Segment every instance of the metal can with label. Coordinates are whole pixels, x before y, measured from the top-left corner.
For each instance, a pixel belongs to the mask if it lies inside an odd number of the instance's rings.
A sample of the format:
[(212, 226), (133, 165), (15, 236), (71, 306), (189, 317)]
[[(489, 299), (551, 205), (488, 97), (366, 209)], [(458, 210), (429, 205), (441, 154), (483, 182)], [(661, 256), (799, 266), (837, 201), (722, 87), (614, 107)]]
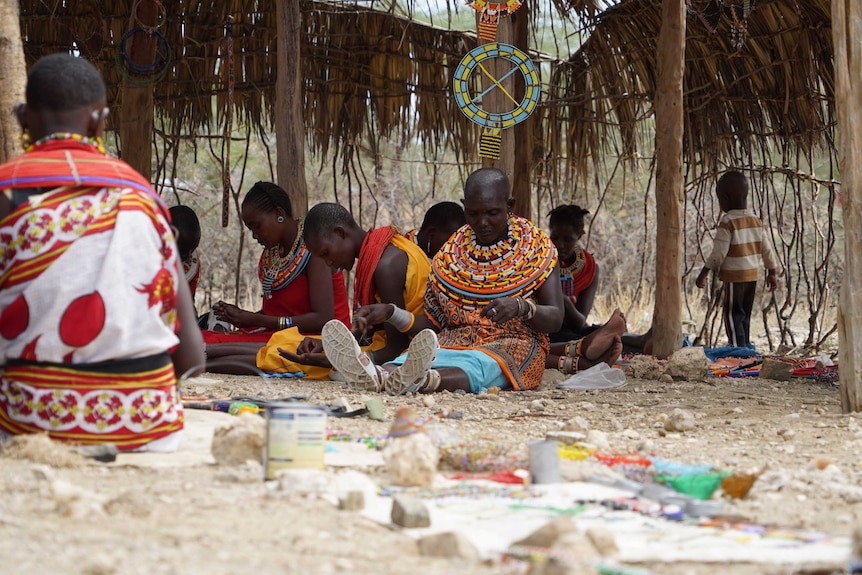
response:
[(266, 427), (266, 440), (264, 454), (264, 479), (275, 479), (276, 473), (282, 469), (322, 469), (324, 465), (324, 458), (326, 442), (326, 428), (327, 418), (325, 408), (321, 406), (299, 403), (271, 403), (265, 405)]

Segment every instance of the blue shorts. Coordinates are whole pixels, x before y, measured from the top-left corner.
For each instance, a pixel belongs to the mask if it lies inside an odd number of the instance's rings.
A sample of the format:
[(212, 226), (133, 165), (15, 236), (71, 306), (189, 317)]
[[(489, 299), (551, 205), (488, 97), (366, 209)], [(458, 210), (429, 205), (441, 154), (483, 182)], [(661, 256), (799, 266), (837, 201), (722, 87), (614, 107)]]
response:
[[(496, 360), (487, 354), (477, 350), (459, 350), (440, 348), (432, 367), (433, 369), (444, 368), (459, 368), (468, 376), (472, 393), (478, 393), (483, 389), (487, 389), (491, 387), (497, 387), (503, 390), (513, 389)], [(395, 365), (402, 365), (406, 357), (406, 353), (387, 363)]]

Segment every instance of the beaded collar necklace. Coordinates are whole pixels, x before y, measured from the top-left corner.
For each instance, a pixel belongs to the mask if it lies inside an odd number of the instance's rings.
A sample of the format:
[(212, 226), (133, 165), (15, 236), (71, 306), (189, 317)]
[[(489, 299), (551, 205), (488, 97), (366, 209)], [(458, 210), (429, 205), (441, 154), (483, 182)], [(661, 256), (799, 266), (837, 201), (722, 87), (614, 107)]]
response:
[(259, 278), (262, 285), (264, 299), (270, 299), (273, 291), (284, 288), (303, 272), (311, 256), (303, 240), (304, 218), (297, 218), (297, 235), (291, 248), (282, 256), (279, 244), (263, 251), (259, 267)]
[(34, 142), (25, 149), (25, 153), (34, 151), (52, 141), (64, 141), (73, 142), (79, 144), (83, 147), (95, 148), (100, 154), (107, 155), (102, 139), (98, 137), (94, 138), (87, 137), (79, 134), (64, 132), (55, 132)]
[(585, 263), (585, 257), (583, 248), (577, 245), (574, 250), (574, 259), (571, 264), (566, 265), (561, 263), (561, 276), (572, 276), (578, 273), (583, 267)]

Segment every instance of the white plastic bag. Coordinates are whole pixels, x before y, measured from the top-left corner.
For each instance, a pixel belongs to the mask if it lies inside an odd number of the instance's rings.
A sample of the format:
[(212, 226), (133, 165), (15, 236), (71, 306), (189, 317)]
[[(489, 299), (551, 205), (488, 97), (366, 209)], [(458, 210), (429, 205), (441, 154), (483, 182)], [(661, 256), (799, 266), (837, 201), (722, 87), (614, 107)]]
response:
[(558, 384), (558, 389), (573, 390), (596, 390), (617, 388), (623, 386), (626, 382), (626, 378), (625, 374), (621, 369), (615, 368), (611, 368), (607, 363), (601, 362), (585, 370), (579, 372)]

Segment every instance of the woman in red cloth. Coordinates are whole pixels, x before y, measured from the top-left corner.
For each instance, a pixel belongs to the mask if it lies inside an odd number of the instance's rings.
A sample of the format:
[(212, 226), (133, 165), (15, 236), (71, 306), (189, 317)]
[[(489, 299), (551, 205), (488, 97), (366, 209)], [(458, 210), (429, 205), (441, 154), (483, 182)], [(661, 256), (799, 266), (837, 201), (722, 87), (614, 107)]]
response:
[[(257, 269), (263, 292), (262, 309), (256, 312), (250, 312), (220, 301), (212, 307), (216, 317), (237, 327), (237, 331), (229, 333), (203, 332), (206, 345), (208, 372), (247, 374), (257, 372), (256, 356), (259, 349), (265, 345), (277, 330), (292, 335), (297, 345), (309, 334), (318, 334), (325, 323), (335, 317), (350, 326), (349, 311), (343, 275), (340, 271), (336, 273), (319, 258), (312, 256), (305, 245), (302, 234), (304, 222), (302, 218), (294, 219), (289, 198), (285, 191), (273, 183), (257, 182), (249, 191), (243, 201), (241, 212), (242, 220), (253, 236), (264, 248)], [(281, 371), (307, 371), (301, 366), (284, 365)]]
[(551, 211), (549, 225), (550, 237), (558, 251), (560, 266), (560, 277), (564, 297), (565, 313), (563, 325), (560, 330), (549, 335), (551, 343), (564, 342), (582, 337), (593, 330), (586, 322), (594, 301), (599, 277), (599, 269), (592, 254), (579, 245), (580, 238), (584, 235), (585, 228), (584, 217), (590, 212), (575, 204), (559, 206)]
[(574, 351), (569, 344), (580, 339), (594, 330), (586, 321), (592, 307), (598, 283), (599, 269), (591, 253), (580, 246), (579, 241), (585, 231), (584, 217), (590, 212), (576, 204), (557, 206), (549, 214), (549, 223), (550, 237), (558, 251), (560, 266), (560, 277), (563, 294), (565, 314), (561, 329), (549, 335), (551, 346), (546, 362), (546, 368), (557, 368), (565, 372), (574, 371), (574, 367), (567, 369), (567, 360), (571, 366), (571, 356)]
[[(560, 330), (550, 334), (550, 351), (546, 360), (546, 368), (555, 368), (566, 373), (577, 372), (576, 358), (579, 354), (576, 345), (577, 341), (597, 330), (601, 326), (587, 324), (587, 318), (592, 308), (598, 285), (599, 267), (591, 253), (580, 246), (579, 241), (585, 231), (585, 217), (590, 212), (576, 204), (555, 207), (549, 214), (550, 237), (558, 251), (560, 266), (560, 276), (565, 308), (564, 322)], [(651, 331), (641, 335), (625, 333), (620, 337), (625, 351), (651, 352)]]

